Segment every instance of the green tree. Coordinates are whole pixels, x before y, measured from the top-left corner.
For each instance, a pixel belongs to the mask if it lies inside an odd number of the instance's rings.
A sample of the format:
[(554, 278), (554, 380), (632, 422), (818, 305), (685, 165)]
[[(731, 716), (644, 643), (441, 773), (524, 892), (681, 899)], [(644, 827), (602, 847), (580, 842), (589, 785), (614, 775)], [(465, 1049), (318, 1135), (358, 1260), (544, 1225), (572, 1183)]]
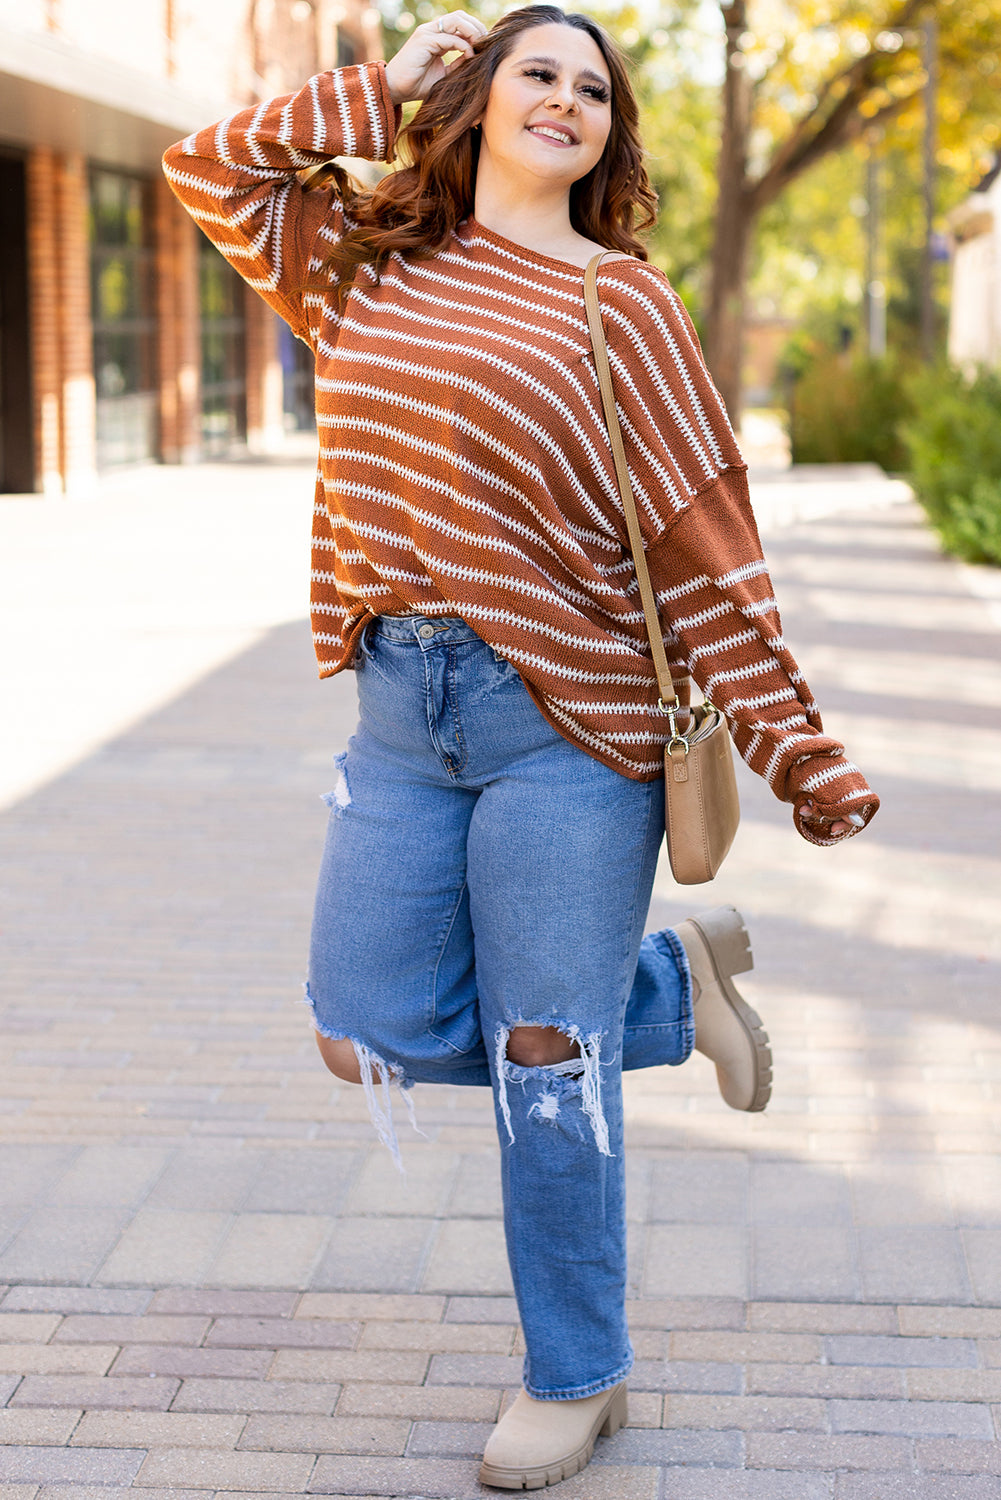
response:
[(972, 185), (975, 158), (998, 137), (998, 39), (1001, 34), (1001, 0), (808, 0), (794, 6), (783, 0), (721, 0), (725, 53), (717, 201), (706, 315), (707, 358), (733, 418), (739, 422), (745, 309), (753, 236), (762, 215), (820, 162), (876, 130), (892, 128), (917, 160), (923, 119), (922, 21), (933, 13), (939, 27), (939, 160)]

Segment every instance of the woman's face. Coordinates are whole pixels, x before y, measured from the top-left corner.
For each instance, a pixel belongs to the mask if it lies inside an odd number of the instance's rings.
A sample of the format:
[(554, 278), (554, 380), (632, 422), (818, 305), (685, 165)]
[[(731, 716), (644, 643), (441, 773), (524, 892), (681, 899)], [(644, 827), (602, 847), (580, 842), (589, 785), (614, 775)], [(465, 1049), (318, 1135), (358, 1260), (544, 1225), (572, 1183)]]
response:
[(506, 176), (536, 177), (551, 185), (569, 186), (587, 175), (601, 158), (611, 127), (611, 78), (599, 47), (585, 31), (559, 24), (545, 24), (520, 34), (496, 71), (481, 124), (480, 169), (486, 164)]

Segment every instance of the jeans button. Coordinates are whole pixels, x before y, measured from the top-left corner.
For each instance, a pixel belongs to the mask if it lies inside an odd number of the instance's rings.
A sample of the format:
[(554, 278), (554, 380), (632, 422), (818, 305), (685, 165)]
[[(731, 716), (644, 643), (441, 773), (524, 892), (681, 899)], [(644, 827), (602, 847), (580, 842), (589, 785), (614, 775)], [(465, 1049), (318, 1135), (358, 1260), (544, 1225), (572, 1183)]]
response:
[(419, 627), (418, 633), (421, 638), (428, 639), (433, 637), (436, 632), (434, 626), (430, 624), (425, 624)]

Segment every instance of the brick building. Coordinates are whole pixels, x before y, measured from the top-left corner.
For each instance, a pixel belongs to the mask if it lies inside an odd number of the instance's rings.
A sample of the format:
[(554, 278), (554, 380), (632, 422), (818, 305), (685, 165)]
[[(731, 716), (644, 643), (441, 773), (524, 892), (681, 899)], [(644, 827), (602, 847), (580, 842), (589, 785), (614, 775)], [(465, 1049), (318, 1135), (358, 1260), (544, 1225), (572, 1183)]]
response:
[(0, 0), (0, 492), (85, 493), (107, 466), (156, 460), (180, 463), (248, 447), (251, 452), (275, 451), (289, 430), (311, 425), (311, 355), (226, 264), (175, 202), (160, 173), (159, 156), (169, 143), (241, 106), (296, 87), (315, 71), (380, 55), (379, 16), (361, 0), (27, 0)]

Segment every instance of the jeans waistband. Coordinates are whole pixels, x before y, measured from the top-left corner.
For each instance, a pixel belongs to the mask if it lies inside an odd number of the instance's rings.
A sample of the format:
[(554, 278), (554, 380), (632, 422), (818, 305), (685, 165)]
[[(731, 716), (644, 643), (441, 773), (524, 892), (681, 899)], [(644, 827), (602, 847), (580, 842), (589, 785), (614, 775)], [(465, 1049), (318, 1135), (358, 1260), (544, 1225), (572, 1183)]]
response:
[(452, 644), (480, 639), (474, 630), (460, 617), (430, 617), (420, 614), (401, 615), (379, 615), (371, 622), (369, 629), (383, 637), (397, 642), (414, 644), (423, 647), (440, 644)]

